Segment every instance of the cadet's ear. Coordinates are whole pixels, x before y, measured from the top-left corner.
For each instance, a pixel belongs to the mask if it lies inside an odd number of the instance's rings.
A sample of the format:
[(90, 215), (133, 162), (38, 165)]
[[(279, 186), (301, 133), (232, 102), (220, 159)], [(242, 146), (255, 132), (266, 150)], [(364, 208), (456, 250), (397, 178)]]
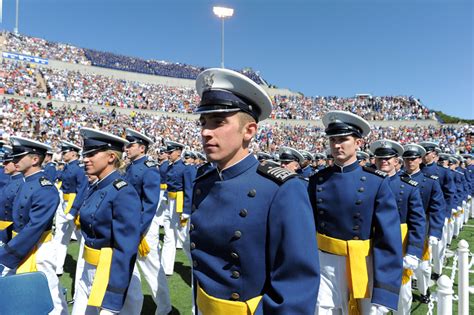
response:
[(355, 142), (358, 147), (361, 148), (363, 146), (364, 142), (365, 141), (361, 138), (355, 138)]

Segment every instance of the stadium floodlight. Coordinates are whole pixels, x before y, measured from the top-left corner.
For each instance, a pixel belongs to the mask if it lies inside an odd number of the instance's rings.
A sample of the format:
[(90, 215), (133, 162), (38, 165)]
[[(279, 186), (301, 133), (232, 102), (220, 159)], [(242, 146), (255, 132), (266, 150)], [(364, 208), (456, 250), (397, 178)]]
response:
[(222, 22), (221, 25), (222, 25), (221, 30), (221, 67), (224, 68), (224, 20), (233, 16), (234, 10), (235, 9), (223, 7), (213, 7), (213, 12), (216, 16), (220, 18)]

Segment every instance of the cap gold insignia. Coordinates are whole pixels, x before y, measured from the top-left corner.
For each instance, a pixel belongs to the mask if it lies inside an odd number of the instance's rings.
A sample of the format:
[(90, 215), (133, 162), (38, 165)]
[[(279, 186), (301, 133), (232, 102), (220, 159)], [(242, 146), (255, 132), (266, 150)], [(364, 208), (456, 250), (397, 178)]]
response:
[(207, 90), (211, 89), (214, 82), (213, 77), (214, 79), (214, 74), (207, 74), (209, 75), (204, 76), (203, 80), (203, 84), (204, 90)]

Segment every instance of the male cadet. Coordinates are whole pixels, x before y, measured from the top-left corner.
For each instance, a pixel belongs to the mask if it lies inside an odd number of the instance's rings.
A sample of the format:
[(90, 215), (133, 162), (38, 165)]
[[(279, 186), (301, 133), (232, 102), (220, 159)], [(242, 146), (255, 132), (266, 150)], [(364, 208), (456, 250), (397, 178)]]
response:
[(279, 159), (281, 163), (281, 167), (293, 173), (297, 173), (298, 175), (298, 170), (300, 170), (301, 164), (304, 160), (304, 158), (302, 154), (297, 150), (293, 148), (292, 148), (284, 146), (280, 147), (278, 152), (279, 156)]
[(368, 166), (369, 157), (370, 157), (368, 153), (359, 150), (358, 152), (357, 150), (356, 156), (360, 166)]
[[(418, 144), (425, 149), (426, 153), (422, 158), (421, 172), (432, 178), (436, 177), (441, 187), (445, 201), (446, 206), (445, 213), (445, 222), (444, 222), (446, 233), (448, 230), (448, 220), (451, 216), (452, 212), (456, 206), (455, 205), (455, 198), (456, 188), (454, 182), (454, 177), (452, 173), (449, 169), (437, 165), (435, 160), (438, 158), (438, 153), (435, 149), (439, 148), (437, 144), (432, 142), (422, 142)], [(442, 274), (442, 263), (444, 259), (445, 251), (447, 243), (447, 238), (448, 234), (443, 233), (443, 237), (439, 242), (437, 246), (433, 251), (438, 250), (438, 253), (433, 252), (434, 260), (434, 265), (432, 277), (435, 281)], [(440, 259), (438, 263), (435, 260)]]
[(403, 249), (403, 265), (404, 269), (402, 277), (402, 283), (398, 305), (398, 309), (394, 314), (410, 314), (412, 301), (411, 277), (418, 266), (420, 260), (423, 252), (426, 227), (426, 223), (424, 210), (420, 192), (418, 188), (418, 182), (411, 179), (405, 174), (397, 172), (396, 166), (399, 162), (399, 158), (403, 153), (403, 147), (398, 143), (394, 141), (386, 139), (382, 139), (374, 142), (370, 145), (370, 150), (374, 153), (376, 160), (376, 168), (388, 174), (390, 187), (395, 196), (400, 217)]
[(301, 155), (305, 158), (301, 164), (301, 168), (296, 172), (298, 173), (304, 178), (308, 178), (312, 175), (313, 171), (313, 169), (311, 167), (312, 162), (314, 158), (312, 154), (309, 152), (304, 150), (300, 150)]
[[(197, 167), (194, 163), (196, 157), (195, 153), (189, 150), (186, 150), (182, 153), (183, 157), (184, 163), (186, 167), (185, 171), (184, 176), (186, 182), (193, 183), (196, 177), (197, 171)], [(189, 230), (188, 219), (190, 215), (190, 208), (183, 210), (183, 215), (178, 228), (179, 237), (177, 239), (177, 249), (183, 249), (184, 243), (186, 239), (188, 239)], [(191, 258), (190, 253), (188, 248), (186, 248), (186, 253), (191, 263)], [(189, 246), (189, 241), (186, 245)]]
[(421, 294), (421, 300), (424, 304), (429, 302), (429, 288), (428, 284), (431, 274), (430, 258), (436, 259), (432, 253), (438, 254), (437, 246), (439, 241), (442, 237), (446, 206), (439, 182), (436, 177), (427, 176), (420, 171), (421, 159), (426, 152), (424, 148), (414, 143), (411, 143), (404, 146), (403, 158), (405, 167), (404, 171), (407, 176), (419, 183), (418, 187), (420, 192), (426, 217), (427, 225), (425, 240), (425, 245), (423, 251), (422, 260), (415, 272), (417, 280), (417, 287)]
[(196, 89), (202, 99), (196, 111), (200, 116), (202, 143), (208, 159), (216, 164), (215, 168), (195, 180), (190, 232), (193, 263), (194, 286), (199, 314), (274, 314), (313, 314), (319, 285), (319, 271), (316, 240), (314, 236), (314, 225), (309, 201), (303, 182), (294, 174), (284, 169), (260, 164), (249, 150), (249, 145), (257, 130), (257, 122), (267, 118), (271, 111), (271, 100), (262, 88), (240, 73), (225, 69), (207, 69), (199, 75), (196, 81)]
[(4, 155), (2, 159), (5, 174), (9, 176), (10, 178), (6, 185), (0, 189), (0, 246), (8, 242), (11, 238), (13, 220), (12, 215), (12, 210), (13, 202), (23, 181), (23, 174), (16, 170), (15, 164), (13, 162), (12, 151), (12, 147), (7, 145), (3, 145)]
[(54, 310), (49, 314), (68, 314), (67, 305), (54, 269), (55, 263), (55, 245), (51, 242), (53, 218), (59, 203), (59, 194), (52, 182), (45, 177), (41, 167), (46, 151), (50, 149), (48, 145), (29, 139), (18, 137), (11, 137), (10, 140), (13, 146), (12, 155), (16, 169), (24, 175), (24, 180), (13, 203), (12, 211), (13, 215), (13, 224), (12, 239), (0, 249), (0, 267), (5, 266), (10, 269), (11, 273), (20, 273), (40, 271), (46, 275), (54, 306)]
[(313, 166), (314, 172), (317, 172), (325, 168), (326, 166), (326, 155), (323, 153), (315, 153), (314, 156), (314, 161)]
[(264, 162), (271, 159), (272, 159), (272, 155), (268, 153), (264, 152), (258, 152), (256, 155), (257, 160), (262, 164), (266, 163)]
[[(88, 181), (84, 170), (79, 164), (78, 155), (81, 148), (75, 144), (65, 141), (61, 141), (61, 147), (62, 159), (66, 164), (59, 178), (62, 182), (61, 188), (64, 200), (62, 210), (60, 206), (56, 215), (56, 224), (54, 240), (57, 247), (57, 257), (56, 272), (59, 276), (63, 274), (63, 268), (67, 252), (67, 247), (70, 241), (72, 233), (75, 229), (74, 219), (79, 215), (78, 211), (82, 205), (88, 186)], [(80, 241), (81, 234), (76, 229), (76, 238)]]
[(168, 156), (166, 152), (166, 148), (161, 146), (158, 150), (158, 164), (160, 175), (160, 197), (158, 205), (157, 215), (158, 219), (158, 225), (163, 226), (164, 211), (167, 206), (166, 201), (167, 200), (166, 191), (167, 187), (166, 182), (166, 173), (169, 165)]
[(142, 206), (140, 231), (141, 239), (138, 250), (137, 264), (141, 269), (146, 281), (149, 285), (152, 293), (152, 298), (157, 306), (156, 315), (167, 314), (171, 311), (171, 305), (169, 291), (166, 276), (160, 262), (159, 241), (159, 229), (157, 212), (160, 195), (160, 174), (155, 162), (149, 159), (147, 155), (148, 149), (154, 142), (146, 135), (126, 127), (126, 138), (129, 143), (124, 149), (131, 163), (127, 166), (124, 179), (134, 187), (140, 197)]
[(53, 152), (52, 150), (48, 150), (45, 157), (43, 164), (43, 168), (45, 175), (51, 182), (55, 183), (58, 175), (57, 167), (57, 163), (56, 163), (52, 160), (53, 156)]
[(388, 308), (397, 310), (402, 271), (402, 247), (400, 227), (400, 219), (394, 195), (390, 188), (386, 173), (367, 167), (361, 167), (357, 160), (356, 153), (363, 144), (363, 138), (370, 134), (370, 125), (358, 115), (343, 111), (329, 111), (323, 118), (326, 134), (329, 138), (330, 149), (335, 163), (310, 177), (309, 192), (315, 217), (322, 279), (319, 292), (316, 314), (333, 314), (339, 312), (346, 314), (358, 313), (363, 314), (380, 314), (388, 312)]
[(456, 239), (460, 232), (461, 225), (462, 227), (464, 207), (465, 207), (468, 193), (467, 192), (466, 177), (464, 171), (460, 165), (462, 161), (461, 157), (456, 155), (452, 155), (453, 160), (453, 164), (452, 168), (455, 173), (455, 183), (457, 190), (457, 194), (458, 199), (457, 204), (457, 210), (454, 214), (453, 221), (453, 238)]
[[(10, 179), (10, 176), (4, 172), (4, 166), (2, 165), (0, 165), (0, 190), (5, 186)], [(3, 142), (5, 141), (0, 141), (0, 157), (2, 157), (5, 153), (3, 147), (5, 143)]]
[[(189, 166), (187, 168), (180, 157), (184, 148), (184, 144), (172, 141), (166, 141), (166, 151), (169, 155), (169, 164), (166, 175), (167, 195), (167, 207), (165, 210), (163, 220), (165, 233), (162, 250), (162, 265), (166, 275), (172, 275), (174, 271), (174, 267), (177, 243), (179, 238), (183, 237), (185, 233), (179, 233), (181, 223), (185, 222), (189, 218), (189, 214), (191, 210), (192, 190), (193, 184)], [(182, 239), (183, 248), (188, 258), (190, 258), (189, 249), (189, 243)]]
[(465, 216), (464, 223), (467, 223), (468, 219), (469, 219), (470, 215), (472, 216), (474, 209), (474, 205), (473, 201), (472, 196), (474, 193), (474, 160), (472, 154), (464, 154), (461, 156), (465, 159), (466, 165), (466, 172), (467, 180), (468, 180), (470, 184), (470, 188), (468, 196), (468, 203), (466, 213), (465, 211)]

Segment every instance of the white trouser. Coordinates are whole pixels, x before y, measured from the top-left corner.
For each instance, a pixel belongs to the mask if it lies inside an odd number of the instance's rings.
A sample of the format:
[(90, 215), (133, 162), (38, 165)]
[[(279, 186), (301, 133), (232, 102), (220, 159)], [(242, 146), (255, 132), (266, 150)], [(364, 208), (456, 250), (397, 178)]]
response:
[[(72, 315), (98, 315), (101, 308), (89, 306), (87, 304), (89, 296), (92, 286), (96, 271), (96, 266), (90, 264), (85, 261), (83, 272), (80, 279), (78, 289), (75, 295), (75, 300)], [(138, 270), (135, 266), (124, 304), (119, 314), (128, 315), (140, 315), (143, 303), (143, 296), (141, 290), (140, 274)], [(112, 269), (110, 273), (114, 273)]]
[(168, 285), (165, 273), (161, 265), (161, 257), (159, 247), (159, 229), (158, 216), (155, 215), (149, 228), (145, 236), (145, 238), (150, 248), (150, 251), (146, 257), (142, 257), (138, 254), (137, 264), (140, 268), (144, 276), (144, 277), (150, 288), (153, 300), (157, 306), (156, 315), (168, 314), (172, 310)]
[(472, 217), (473, 207), (473, 201), (471, 197), (470, 199), (468, 199), (464, 215), (464, 224), (468, 224), (467, 223), (470, 217)]
[(62, 274), (64, 270), (63, 269), (67, 252), (67, 247), (70, 241), (72, 233), (75, 232), (77, 241), (80, 241), (81, 233), (77, 230), (73, 220), (67, 220), (64, 210), (67, 204), (67, 200), (63, 204), (63, 208), (59, 207), (56, 212), (55, 221), (55, 233), (53, 241), (55, 243), (56, 249), (57, 258), (56, 265), (56, 274)]
[(399, 295), (398, 310), (393, 312), (394, 315), (408, 315), (411, 313), (412, 297), (412, 290), (411, 285), (412, 281), (411, 276), (409, 280), (406, 284), (402, 284)]
[(417, 282), (418, 291), (423, 295), (426, 295), (429, 287), (429, 281), (431, 277), (431, 267), (429, 261), (421, 261), (418, 267), (414, 272), (416, 276)]
[[(55, 272), (55, 264), (56, 260), (55, 253), (55, 245), (50, 241), (39, 245), (36, 255), (36, 264), (37, 270), (44, 273), (47, 279), (48, 285), (51, 295), (53, 303), (54, 309), (48, 314), (55, 315), (60, 315), (69, 314), (67, 305), (65, 297), (63, 294), (63, 289), (61, 285)], [(2, 276), (12, 275), (16, 273), (16, 269), (9, 269), (3, 271)]]
[(166, 189), (161, 189), (160, 192), (160, 196), (159, 203), (158, 203), (156, 215), (158, 219), (158, 228), (164, 225), (164, 214), (165, 210), (167, 207), (167, 202)]
[(442, 234), (442, 236), (438, 243), (438, 244), (432, 246), (433, 269), (433, 272), (439, 275), (443, 274), (442, 273), (443, 266), (447, 241), (448, 235), (448, 220), (449, 219), (445, 218), (445, 223), (443, 227)]
[(162, 252), (162, 265), (166, 275), (172, 275), (174, 271), (174, 266), (175, 260), (177, 239), (182, 239), (183, 244), (183, 248), (189, 260), (191, 260), (188, 232), (189, 230), (189, 221), (186, 228), (183, 233), (179, 233), (180, 223), (180, 214), (176, 212), (176, 200), (169, 198), (168, 201), (168, 206), (165, 211), (164, 216), (164, 232), (165, 232), (163, 245)]
[[(347, 278), (347, 267), (346, 257), (330, 254), (319, 250), (320, 274), (320, 284), (315, 313), (315, 315), (325, 315), (348, 314), (349, 294), (349, 288)], [(358, 299), (359, 308), (362, 314), (378, 315), (371, 311), (371, 298), (366, 299)], [(366, 258), (367, 262), (369, 279), (369, 292), (372, 291), (373, 285), (372, 256)]]
[(77, 260), (75, 275), (75, 282), (73, 295), (73, 299), (75, 299), (76, 292), (78, 291), (79, 285), (79, 279), (81, 278), (84, 267), (85, 261), (83, 257), (84, 247), (84, 237), (81, 235), (78, 255)]

